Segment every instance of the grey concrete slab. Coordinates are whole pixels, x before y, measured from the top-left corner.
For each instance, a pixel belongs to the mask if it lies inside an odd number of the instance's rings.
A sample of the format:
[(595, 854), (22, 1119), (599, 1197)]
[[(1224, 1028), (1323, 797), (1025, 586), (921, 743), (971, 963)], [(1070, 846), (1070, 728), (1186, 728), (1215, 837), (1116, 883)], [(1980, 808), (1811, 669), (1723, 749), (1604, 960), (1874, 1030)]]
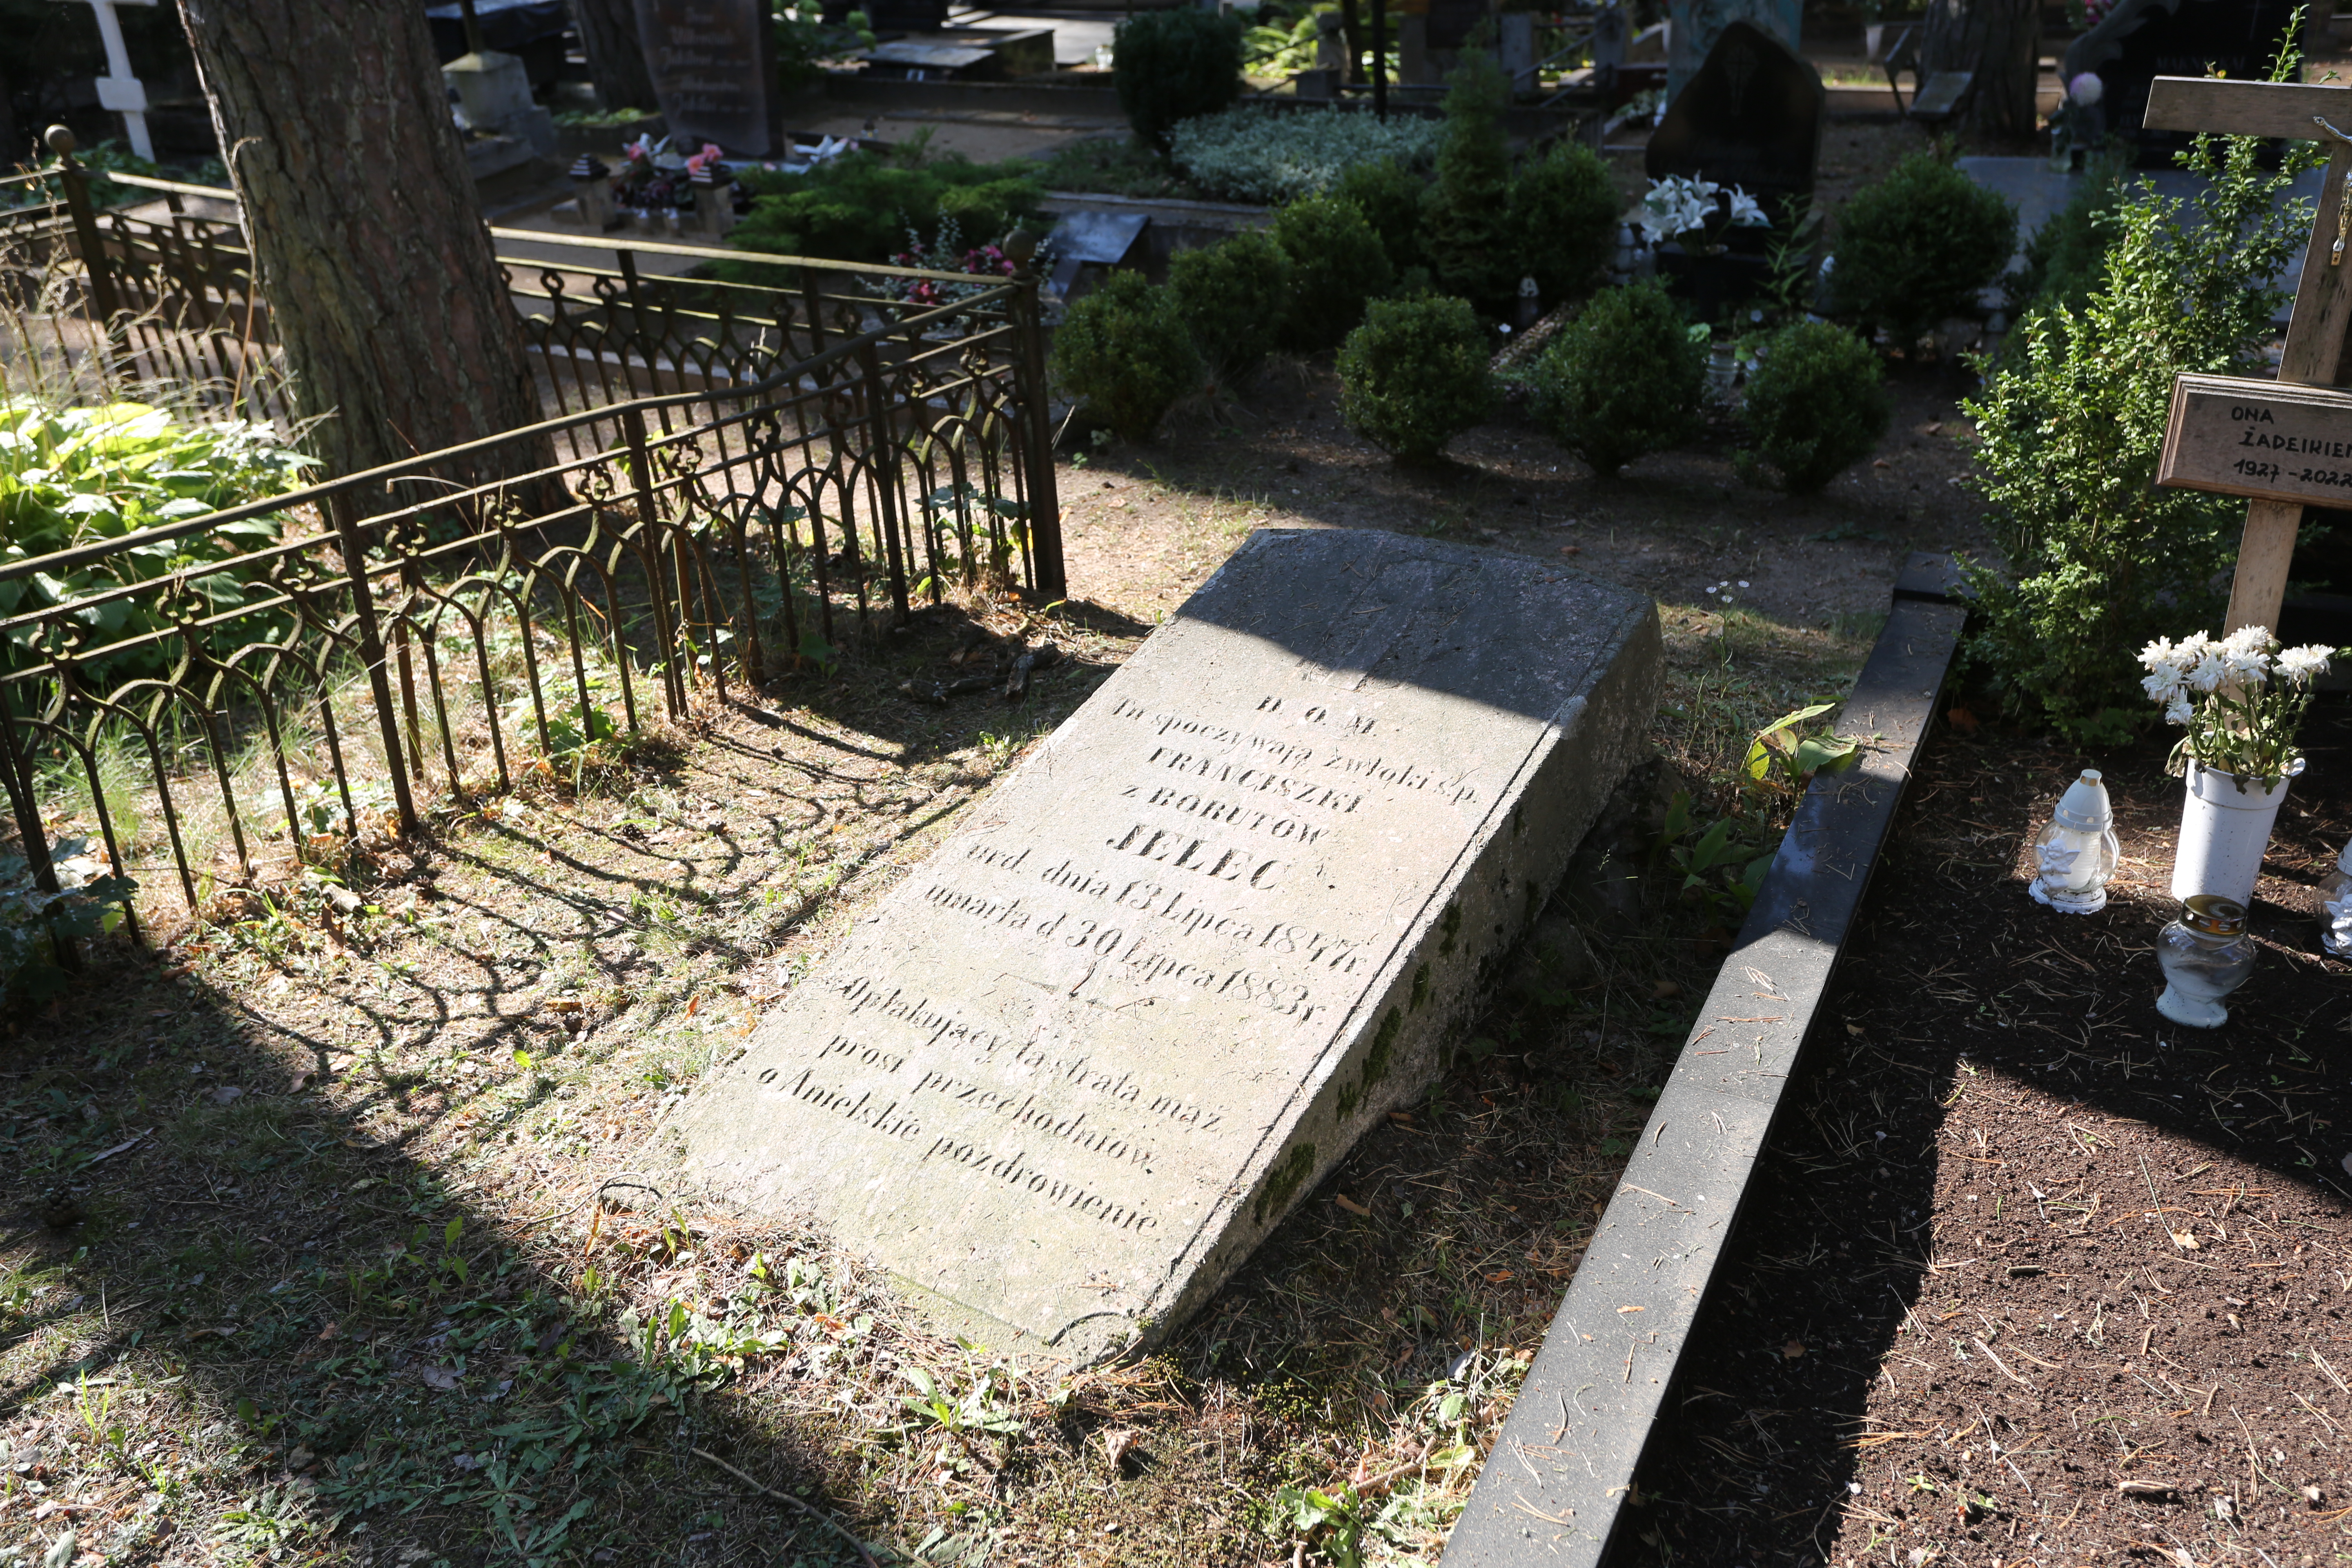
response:
[(767, 1209), (805, 1213), (922, 1294), (951, 1325), (998, 1348), (1089, 1360), (1150, 1340), (1195, 1309), (1386, 1110), (1419, 1096), (1498, 960), (1541, 908), (1608, 792), (1643, 745), (1661, 677), (1661, 637), (1653, 602), (1523, 558), (1381, 531), (1261, 531), (845, 940), (678, 1113), (672, 1126), (692, 1184)]
[[(2022, 247), (2032, 235), (2069, 203), (2087, 175), (2054, 169), (2046, 158), (1974, 156), (1959, 158), (1956, 164), (1976, 183), (2006, 196), (2018, 205), (2020, 249), (2010, 267), (2022, 267)], [(2184, 201), (2196, 197), (2205, 185), (2201, 178), (2179, 169), (2133, 172), (2131, 178), (2150, 180), (2163, 195)], [(2312, 169), (2298, 175), (2282, 200), (2302, 199), (2315, 208), (2324, 170)], [(2276, 285), (2291, 296), (2300, 280), (2303, 250), (2298, 246)], [(2282, 326), (2286, 319), (2284, 305), (2276, 320)]]
[[(1673, 1393), (1678, 1359), (1704, 1302), (1788, 1081), (1816, 1015), (1935, 708), (1966, 614), (1960, 606), (1900, 595), (1838, 721), (1839, 732), (1869, 741), (1861, 761), (1843, 773), (1812, 781), (1735, 947), (1714, 984), (1448, 1544), (1444, 1568), (1592, 1568), (1605, 1560), (1646, 1442)], [(1913, 557), (1903, 578), (1917, 596), (1949, 567), (1937, 557)]]

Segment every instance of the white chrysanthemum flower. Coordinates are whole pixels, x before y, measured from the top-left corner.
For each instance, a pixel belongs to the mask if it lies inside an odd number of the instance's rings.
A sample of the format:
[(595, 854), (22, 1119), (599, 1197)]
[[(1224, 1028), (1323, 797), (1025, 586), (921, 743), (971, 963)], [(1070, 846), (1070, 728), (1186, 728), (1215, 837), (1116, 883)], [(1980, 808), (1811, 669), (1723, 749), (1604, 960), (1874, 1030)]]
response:
[(2278, 669), (2290, 682), (2299, 685), (2328, 671), (2332, 649), (2327, 645), (2313, 644), (2284, 650), (2278, 654), (2276, 660)]
[(2144, 667), (2153, 671), (2168, 667), (2177, 669), (2182, 662), (2177, 645), (2166, 638), (2158, 637), (2150, 642), (2139, 652), (2138, 658)]
[(2259, 625), (2249, 625), (2236, 629), (2222, 638), (2218, 646), (2226, 652), (2238, 653), (2258, 650), (2266, 651), (2273, 646), (2273, 640), (2268, 628)]
[(2187, 674), (2187, 686), (2200, 693), (2209, 693), (2217, 689), (2230, 675), (2230, 668), (2220, 651), (2209, 648)]
[(2193, 712), (2192, 706), (2185, 695), (2175, 694), (2167, 704), (2165, 710), (2165, 719), (2168, 723), (2185, 726), (2189, 722)]
[(2151, 700), (2161, 704), (2168, 702), (2180, 695), (2184, 674), (2175, 666), (2159, 666), (2142, 680), (2143, 689)]

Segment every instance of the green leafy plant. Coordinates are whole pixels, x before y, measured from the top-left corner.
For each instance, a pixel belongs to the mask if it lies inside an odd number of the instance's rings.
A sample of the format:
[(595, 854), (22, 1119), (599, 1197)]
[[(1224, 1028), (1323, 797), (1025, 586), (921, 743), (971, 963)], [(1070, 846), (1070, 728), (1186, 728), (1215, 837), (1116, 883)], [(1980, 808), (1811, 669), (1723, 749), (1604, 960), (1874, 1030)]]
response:
[(2107, 255), (2118, 232), (2118, 217), (2127, 189), (2120, 159), (2109, 158), (2094, 163), (2065, 205), (2034, 230), (2022, 247), (2023, 268), (2005, 275), (2002, 283), (2012, 316), (2020, 320), (2060, 304), (2078, 313), (2103, 280)]
[(1751, 792), (1760, 791), (1790, 797), (1801, 792), (1817, 772), (1841, 772), (1859, 756), (1860, 742), (1830, 735), (1807, 736), (1802, 727), (1834, 708), (1835, 704), (1822, 701), (1786, 714), (1758, 732), (1743, 760), (1741, 787)]
[(1171, 162), (1205, 193), (1223, 200), (1275, 205), (1329, 190), (1351, 169), (1368, 163), (1388, 162), (1405, 169), (1426, 168), (1436, 148), (1441, 127), (1426, 119), (1399, 116), (1383, 122), (1364, 109), (1339, 106), (1322, 110), (1285, 112), (1254, 105), (1240, 105), (1179, 122), (1168, 132)]
[(1119, 24), (1114, 36), (1113, 73), (1120, 106), (1138, 137), (1164, 151), (1171, 129), (1181, 121), (1216, 112), (1234, 101), (1242, 89), (1243, 44), (1240, 19), (1192, 6), (1134, 13)]
[(38, 1004), (62, 992), (70, 981), (58, 960), (57, 941), (77, 943), (113, 930), (122, 920), (138, 883), (126, 877), (110, 874), (101, 855), (92, 854), (86, 838), (68, 838), (51, 846), (49, 852), (59, 891), (49, 893), (38, 887), (26, 857), (0, 854), (0, 1010), (15, 1012)]
[[(235, 421), (193, 425), (148, 404), (126, 402), (94, 407), (53, 407), (34, 399), (0, 400), (0, 561), (16, 562), (112, 539), (290, 490), (316, 461), (286, 445), (271, 427)], [(194, 563), (228, 559), (278, 538), (284, 519), (269, 515), (212, 529), (195, 536), (133, 546), (89, 565), (0, 583), (0, 614), (20, 614), (108, 587), (143, 581)], [(163, 625), (152, 600), (126, 597), (79, 613), (96, 647)], [(220, 614), (244, 602), (247, 589), (239, 575), (224, 572), (194, 584), (204, 614)]]
[(1654, 279), (1601, 292), (1548, 344), (1527, 376), (1531, 413), (1562, 445), (1606, 478), (1641, 456), (1674, 446), (1696, 428), (1707, 354), (1706, 344), (1688, 330), (1676, 305)]
[[(961, 235), (991, 241), (1036, 213), (1045, 195), (1032, 163), (979, 163), (957, 155), (930, 156), (925, 146), (887, 153), (858, 150), (822, 163), (799, 174), (753, 171), (743, 176), (755, 195), (751, 210), (728, 235), (728, 244), (741, 250), (879, 263), (903, 249), (908, 231), (935, 235), (951, 218)], [(773, 269), (748, 261), (719, 263), (721, 276), (743, 281), (773, 281)]]
[(1508, 80), (1488, 53), (1472, 49), (1448, 76), (1444, 139), (1436, 159), (1435, 176), (1423, 199), (1420, 239), (1439, 288), (1469, 300), (1483, 313), (1498, 317), (1509, 309), (1521, 277), (1521, 247), (1511, 221), (1509, 153), (1501, 117), (1511, 102)]
[(1150, 284), (1138, 271), (1113, 271), (1100, 288), (1075, 302), (1055, 336), (1051, 363), (1053, 377), (1124, 440), (1147, 440), (1172, 403), (1202, 385), (1202, 365), (1174, 298), (1167, 289)]
[(1898, 345), (1908, 345), (1946, 318), (1971, 310), (1977, 292), (1999, 275), (2016, 247), (2017, 213), (2010, 200), (1976, 183), (1943, 157), (1923, 151), (1905, 158), (1885, 177), (1850, 196), (1839, 214), (1829, 289), (1831, 313), (1871, 330), (1884, 328)]
[(1329, 188), (1330, 194), (1357, 206), (1381, 241), (1400, 279), (1411, 269), (1426, 268), (1421, 243), (1421, 204), (1428, 182), (1422, 174), (1391, 156), (1352, 163)]
[(1291, 347), (1308, 352), (1335, 346), (1361, 321), (1367, 301), (1389, 290), (1395, 275), (1383, 244), (1356, 205), (1326, 195), (1293, 202), (1277, 212), (1271, 232), (1292, 263), (1289, 300), (1284, 317), (1283, 337)]
[(1486, 417), (1495, 399), (1486, 335), (1469, 302), (1450, 297), (1372, 300), (1364, 323), (1349, 334), (1338, 356), (1342, 416), (1352, 429), (1405, 463), (1434, 462), (1453, 437)]
[(1885, 388), (1878, 356), (1853, 333), (1824, 322), (1800, 322), (1773, 332), (1761, 345), (1742, 401), (1742, 420), (1754, 445), (1752, 456), (1777, 471), (1785, 488), (1799, 494), (1818, 491), (1843, 470), (1869, 455), (1885, 433), (1893, 415), (1893, 398)]
[(1169, 286), (1178, 311), (1202, 360), (1218, 380), (1230, 385), (1244, 381), (1261, 362), (1280, 324), (1287, 302), (1292, 268), (1289, 257), (1267, 231), (1257, 229), (1242, 232), (1215, 246), (1177, 253), (1170, 263)]
[(2207, 183), (2191, 202), (2165, 196), (2142, 182), (2118, 207), (2098, 287), (2077, 310), (2058, 302), (2021, 324), (2022, 352), (1962, 406), (1977, 425), (1979, 487), (1991, 505), (1991, 534), (2006, 566), (1963, 563), (1980, 606), (1968, 654), (2012, 710), (2037, 710), (2076, 742), (2117, 742), (2154, 718), (2137, 690), (2135, 655), (2147, 643), (2217, 624), (2244, 504), (2232, 499), (2154, 486), (2177, 374), (2262, 374), (2273, 314), (2284, 297), (2272, 283), (2308, 235), (2309, 206), (2286, 200), (2288, 184), (2317, 157), (2311, 144), (2294, 143), (2272, 172), (2262, 169), (2259, 140), (2199, 138), (2181, 163)]
[(1286, 1485), (1278, 1490), (1275, 1505), (1285, 1524), (1316, 1545), (1337, 1568), (1362, 1568), (1364, 1562), (1363, 1537), (1365, 1530), (1364, 1500), (1350, 1485), (1340, 1483), (1328, 1489)]
[(774, 14), (774, 29), (778, 84), (786, 90), (816, 83), (823, 79), (822, 62), (830, 58), (852, 56), (875, 45), (877, 39), (867, 13), (862, 9), (847, 12), (837, 26), (825, 23), (819, 0), (792, 0)]
[(1547, 151), (1523, 163), (1510, 183), (1508, 200), (1508, 228), (1514, 239), (1519, 270), (1535, 279), (1543, 299), (1554, 303), (1581, 292), (1598, 279), (1613, 251), (1621, 202), (1606, 165), (1591, 147), (1572, 137), (1562, 137)]

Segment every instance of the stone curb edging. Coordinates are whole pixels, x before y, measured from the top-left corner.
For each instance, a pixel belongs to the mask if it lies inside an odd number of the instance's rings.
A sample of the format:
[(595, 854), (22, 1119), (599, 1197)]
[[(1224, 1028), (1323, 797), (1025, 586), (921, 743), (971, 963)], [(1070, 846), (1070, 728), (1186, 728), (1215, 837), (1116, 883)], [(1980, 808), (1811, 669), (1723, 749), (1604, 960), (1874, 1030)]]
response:
[(1841, 733), (1871, 737), (1862, 761), (1843, 773), (1814, 778), (1626, 1168), (1451, 1538), (1441, 1568), (1596, 1568), (1606, 1560), (1645, 1447), (1674, 1388), (1680, 1356), (1710, 1288), (1808, 1032), (1818, 1012), (1930, 722), (1966, 617), (1947, 557), (1913, 554), (1896, 584), (1891, 614), (1838, 720)]

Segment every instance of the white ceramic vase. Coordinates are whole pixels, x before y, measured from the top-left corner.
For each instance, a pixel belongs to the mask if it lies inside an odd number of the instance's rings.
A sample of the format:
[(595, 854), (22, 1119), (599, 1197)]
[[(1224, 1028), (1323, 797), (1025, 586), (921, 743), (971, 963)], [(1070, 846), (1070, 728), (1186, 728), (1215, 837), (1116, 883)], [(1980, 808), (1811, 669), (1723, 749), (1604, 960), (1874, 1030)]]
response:
[(2300, 758), (2268, 790), (2251, 784), (2242, 791), (2237, 776), (2189, 761), (2186, 783), (2186, 797), (2171, 884), (2172, 896), (2182, 900), (2198, 894), (2211, 894), (2249, 907), (2266, 847), (2291, 778), (2303, 771)]

